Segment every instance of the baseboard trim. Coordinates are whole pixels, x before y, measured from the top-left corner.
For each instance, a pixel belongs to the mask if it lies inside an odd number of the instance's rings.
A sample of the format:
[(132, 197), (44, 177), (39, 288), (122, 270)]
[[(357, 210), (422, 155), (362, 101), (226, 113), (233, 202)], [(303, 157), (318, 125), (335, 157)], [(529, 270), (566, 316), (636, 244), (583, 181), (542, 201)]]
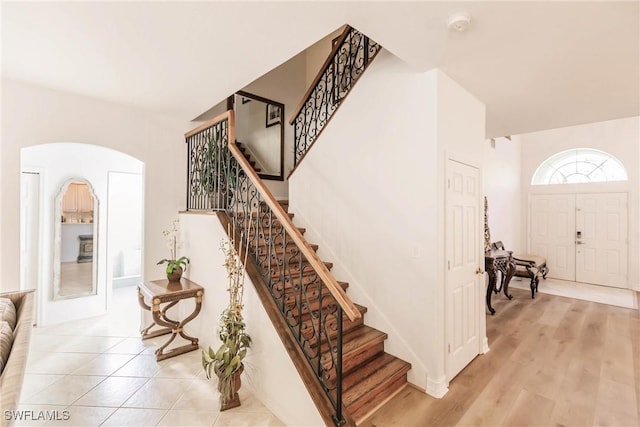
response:
[(445, 376), (442, 376), (437, 379), (434, 379), (430, 377), (427, 378), (427, 384), (426, 393), (431, 396), (439, 399), (445, 396), (449, 389)]
[(482, 341), (481, 354), (485, 354), (489, 352), (490, 350), (488, 343), (488, 339), (485, 335)]

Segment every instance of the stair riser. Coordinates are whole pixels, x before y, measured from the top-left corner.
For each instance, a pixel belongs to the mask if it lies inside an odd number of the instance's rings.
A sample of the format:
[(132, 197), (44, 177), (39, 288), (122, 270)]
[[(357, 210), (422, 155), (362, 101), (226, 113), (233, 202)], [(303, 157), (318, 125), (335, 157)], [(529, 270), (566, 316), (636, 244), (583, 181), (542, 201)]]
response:
[(260, 237), (256, 239), (251, 239), (251, 243), (252, 247), (256, 246), (265, 249), (262, 253), (269, 253), (266, 249), (271, 248), (272, 253), (274, 250), (278, 253), (282, 253), (286, 247), (287, 252), (292, 253), (298, 253), (299, 250), (291, 238), (287, 236), (286, 241), (286, 245), (283, 244), (282, 237), (279, 237), (274, 241)]
[[(361, 402), (356, 402), (348, 407), (349, 412), (356, 422), (358, 424), (364, 420), (370, 412), (374, 410), (387, 399), (407, 384), (407, 374), (406, 371), (404, 373), (396, 375), (388, 381), (381, 384), (370, 391), (370, 395), (373, 396), (372, 399)], [(343, 403), (347, 406), (346, 402)]]
[[(288, 268), (279, 267), (277, 268), (271, 268), (272, 272), (271, 276), (274, 281), (282, 277), (289, 278), (293, 280), (298, 279), (302, 275), (303, 277), (316, 276), (317, 274), (315, 270), (306, 262), (302, 264), (302, 269), (299, 264), (288, 265)], [(326, 268), (329, 270), (333, 267), (331, 263), (324, 263)]]
[[(299, 318), (300, 309), (301, 311), (304, 322), (304, 317), (308, 317), (310, 312), (316, 312), (320, 307), (320, 298), (315, 298), (311, 299), (302, 301), (299, 306), (297, 297), (292, 296), (288, 296), (285, 300), (285, 307), (288, 308), (290, 314), (294, 316), (295, 318)], [(326, 298), (322, 298), (322, 309), (326, 311), (330, 305), (335, 304), (335, 299), (328, 297)]]
[[(310, 298), (317, 298), (318, 290), (318, 286), (319, 279), (312, 276), (303, 276), (302, 284), (298, 279), (293, 283), (289, 281), (283, 283), (281, 280), (274, 280), (271, 285), (271, 292), (279, 298), (291, 296), (298, 297), (300, 292), (299, 288), (301, 285), (306, 293), (310, 294)], [(348, 284), (344, 282), (338, 282), (341, 287), (346, 291), (348, 287)], [(321, 288), (326, 296), (328, 289), (325, 285), (321, 285)]]
[[(342, 363), (343, 376), (345, 376), (366, 362), (384, 351), (384, 342), (380, 342), (372, 345), (368, 345), (358, 350), (357, 352), (353, 352), (349, 354), (343, 354), (343, 365)], [(331, 372), (329, 376), (329, 381), (331, 382), (335, 381), (335, 372)], [(325, 366), (328, 368), (331, 359), (327, 356), (326, 360), (328, 361)]]
[[(283, 257), (271, 257), (271, 260), (266, 260), (261, 263), (261, 267), (266, 270), (267, 270), (270, 266), (272, 270), (276, 268), (282, 268), (284, 263)], [(302, 261), (300, 255), (287, 255), (287, 265), (296, 268), (300, 263)]]
[[(255, 228), (251, 228), (249, 231), (249, 240), (254, 240), (257, 233), (258, 237), (258, 245), (263, 246), (275, 239), (278, 242), (282, 242), (286, 235), (287, 242), (291, 242), (293, 245), (292, 239), (288, 235), (288, 234), (281, 229), (273, 228), (270, 231), (268, 228), (264, 228), (256, 232)], [(303, 235), (307, 230), (303, 228), (298, 227), (298, 231)]]
[(362, 348), (357, 352), (349, 354), (345, 357), (343, 357), (343, 375), (347, 374), (368, 360), (383, 352), (384, 350), (384, 342), (380, 342), (380, 343)]
[[(267, 225), (257, 230), (257, 234), (258, 234), (260, 238), (269, 238), (266, 240), (271, 240), (272, 235), (276, 237), (281, 239), (283, 236), (283, 227), (277, 227), (273, 226), (269, 228), (267, 223)], [(253, 238), (256, 234), (255, 224), (252, 224), (251, 229), (249, 232), (249, 237)], [(307, 230), (304, 228), (299, 228), (298, 226), (298, 230), (303, 236)]]
[[(343, 319), (343, 335), (349, 332), (362, 325), (363, 325), (363, 319), (361, 318), (355, 321), (352, 321), (348, 319)], [(329, 333), (329, 339), (334, 339), (337, 335), (337, 329), (335, 328), (336, 322), (335, 320), (331, 320), (327, 326), (327, 328), (330, 332)], [(312, 347), (315, 348), (317, 344), (317, 338), (308, 336), (309, 341)]]

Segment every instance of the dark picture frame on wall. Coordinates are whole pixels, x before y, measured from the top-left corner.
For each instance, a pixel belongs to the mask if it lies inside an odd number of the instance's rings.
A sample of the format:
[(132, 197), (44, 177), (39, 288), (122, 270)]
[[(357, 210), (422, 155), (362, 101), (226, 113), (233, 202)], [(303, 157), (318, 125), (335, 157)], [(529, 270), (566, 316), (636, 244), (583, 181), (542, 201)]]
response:
[(272, 104), (266, 104), (266, 127), (273, 126), (281, 122), (281, 109), (279, 106)]

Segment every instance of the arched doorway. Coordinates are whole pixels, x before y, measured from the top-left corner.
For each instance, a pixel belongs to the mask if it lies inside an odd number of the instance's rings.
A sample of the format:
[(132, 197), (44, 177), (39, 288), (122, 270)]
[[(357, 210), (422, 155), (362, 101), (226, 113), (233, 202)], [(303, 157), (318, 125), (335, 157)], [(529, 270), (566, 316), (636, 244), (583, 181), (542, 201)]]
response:
[[(144, 162), (115, 150), (95, 145), (72, 143), (52, 143), (23, 148), (21, 152), (22, 191), (21, 204), (21, 272), (21, 288), (34, 287), (38, 288), (37, 323), (41, 326), (103, 314), (109, 309), (114, 284), (134, 285), (142, 275), (143, 184)], [(81, 270), (89, 258), (93, 264), (93, 283), (82, 292), (60, 291), (59, 273), (63, 262), (74, 270)], [(82, 189), (78, 185), (77, 194), (67, 195), (69, 186), (83, 183), (90, 185), (93, 204), (90, 211), (81, 193)], [(63, 235), (68, 242), (63, 246)], [(38, 212), (35, 220), (32, 212)]]

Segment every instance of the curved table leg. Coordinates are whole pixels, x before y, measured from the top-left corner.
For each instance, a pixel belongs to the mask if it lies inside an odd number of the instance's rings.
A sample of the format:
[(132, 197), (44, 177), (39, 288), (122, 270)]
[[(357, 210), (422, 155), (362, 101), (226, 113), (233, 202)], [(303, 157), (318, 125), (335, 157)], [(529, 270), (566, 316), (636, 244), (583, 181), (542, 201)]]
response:
[(183, 329), (186, 324), (192, 320), (197, 317), (201, 309), (202, 301), (202, 294), (203, 293), (199, 292), (196, 297), (196, 305), (194, 310), (190, 316), (189, 316), (181, 322), (178, 328), (180, 333), (181, 337), (192, 342), (192, 345), (195, 345), (197, 347), (199, 340), (197, 337), (192, 337), (186, 334)]
[(492, 307), (491, 302), (492, 294), (496, 286), (497, 276), (493, 266), (489, 267), (491, 268), (486, 268), (487, 274), (488, 272), (489, 281), (486, 294), (486, 304), (488, 309), (493, 316), (495, 311)]
[(504, 294), (510, 301), (513, 297), (513, 295), (511, 295), (508, 291), (508, 289), (510, 281), (514, 275), (516, 270), (516, 267), (515, 262), (512, 261), (507, 264), (506, 269), (506, 273), (502, 273), (504, 274), (504, 283), (503, 288)]
[[(196, 296), (196, 304), (193, 313), (179, 323), (166, 317), (166, 313), (167, 309), (174, 305), (177, 301), (172, 302), (170, 305), (166, 306), (164, 310), (160, 311), (158, 306), (154, 305), (152, 312), (154, 320), (158, 325), (167, 326), (171, 331), (171, 336), (168, 341), (156, 350), (156, 358), (158, 361), (184, 353), (198, 349), (199, 338), (188, 336), (184, 331), (184, 326), (198, 315), (201, 309), (203, 292), (199, 290)], [(171, 349), (164, 353), (164, 351), (175, 339), (178, 334), (183, 338), (192, 343)]]

